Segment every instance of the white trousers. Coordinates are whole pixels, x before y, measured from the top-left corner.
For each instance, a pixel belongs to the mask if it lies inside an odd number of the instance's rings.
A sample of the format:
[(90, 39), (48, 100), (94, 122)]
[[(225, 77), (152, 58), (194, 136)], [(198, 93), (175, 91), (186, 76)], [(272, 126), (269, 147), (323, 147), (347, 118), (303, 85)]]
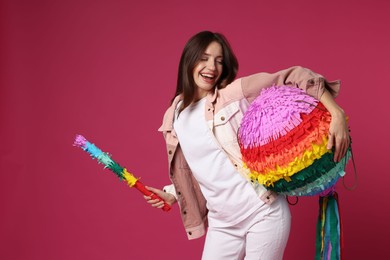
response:
[(290, 230), (291, 222), (291, 217), (289, 208), (286, 199), (282, 196), (280, 196), (270, 205), (265, 204), (246, 219), (236, 225), (227, 227), (209, 227), (206, 238), (202, 259), (205, 260), (239, 260), (243, 259), (250, 260), (258, 259), (267, 260), (281, 260), (286, 246)]

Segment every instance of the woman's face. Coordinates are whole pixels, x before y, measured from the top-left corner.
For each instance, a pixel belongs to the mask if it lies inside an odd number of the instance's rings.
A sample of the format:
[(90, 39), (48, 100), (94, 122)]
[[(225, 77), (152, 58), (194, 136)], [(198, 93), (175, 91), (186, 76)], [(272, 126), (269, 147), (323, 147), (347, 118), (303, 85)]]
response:
[(219, 79), (222, 73), (223, 67), (223, 57), (222, 46), (217, 42), (211, 42), (202, 55), (200, 60), (195, 66), (193, 71), (193, 75), (194, 81), (197, 87), (195, 95), (195, 101), (196, 101), (206, 96), (208, 92), (213, 91), (215, 86)]

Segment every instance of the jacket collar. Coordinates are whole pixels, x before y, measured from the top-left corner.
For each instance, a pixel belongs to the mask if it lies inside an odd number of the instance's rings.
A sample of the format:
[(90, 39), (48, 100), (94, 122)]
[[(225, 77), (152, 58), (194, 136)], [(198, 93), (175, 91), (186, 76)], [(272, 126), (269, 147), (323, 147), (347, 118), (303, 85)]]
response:
[(218, 89), (216, 87), (213, 93), (211, 92), (209, 92), (206, 98), (207, 98), (208, 102), (213, 103), (211, 104), (215, 103), (218, 93)]
[(178, 102), (182, 100), (183, 98), (182, 94), (177, 95), (171, 105), (165, 113), (164, 115), (163, 122), (158, 131), (163, 132), (168, 131), (172, 131), (173, 129), (173, 124), (175, 112)]
[[(180, 95), (176, 96), (170, 107), (169, 107), (164, 116), (163, 123), (159, 129), (157, 130), (161, 132), (166, 131), (172, 131), (173, 129), (173, 125), (175, 113), (175, 111), (179, 102), (184, 99), (183, 98), (183, 94), (178, 94)], [(207, 101), (207, 106), (212, 106), (212, 105), (216, 100), (218, 93), (217, 88), (215, 88), (214, 92), (212, 92), (208, 93), (206, 97)]]

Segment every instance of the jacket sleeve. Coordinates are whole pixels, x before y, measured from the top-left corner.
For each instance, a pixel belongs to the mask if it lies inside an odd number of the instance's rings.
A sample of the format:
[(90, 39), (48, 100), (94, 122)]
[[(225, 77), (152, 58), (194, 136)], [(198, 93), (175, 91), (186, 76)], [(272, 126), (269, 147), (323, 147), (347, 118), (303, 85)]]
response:
[(288, 85), (301, 88), (310, 95), (319, 100), (326, 89), (336, 98), (340, 88), (340, 81), (335, 81), (329, 82), (322, 76), (306, 68), (296, 66), (274, 73), (259, 73), (246, 77), (242, 78), (241, 85), (244, 96), (251, 102), (257, 97), (262, 89), (268, 87), (275, 85)]

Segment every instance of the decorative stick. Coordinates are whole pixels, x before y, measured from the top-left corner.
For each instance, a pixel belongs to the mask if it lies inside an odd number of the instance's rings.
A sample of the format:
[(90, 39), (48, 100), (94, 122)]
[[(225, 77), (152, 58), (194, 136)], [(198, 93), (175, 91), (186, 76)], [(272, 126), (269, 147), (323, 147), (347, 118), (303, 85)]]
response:
[[(76, 137), (73, 145), (79, 147), (91, 155), (92, 158), (97, 159), (101, 163), (105, 165), (105, 168), (108, 168), (114, 173), (121, 179), (126, 182), (130, 187), (134, 187), (142, 193), (147, 196), (149, 196), (153, 199), (157, 199), (163, 202), (163, 199), (158, 196), (145, 188), (144, 184), (139, 181), (134, 175), (128, 172), (127, 169), (122, 167), (118, 163), (111, 159), (109, 155), (101, 150), (96, 146), (88, 141), (86, 138), (81, 135), (76, 135)], [(168, 211), (172, 208), (165, 201), (162, 210)]]

